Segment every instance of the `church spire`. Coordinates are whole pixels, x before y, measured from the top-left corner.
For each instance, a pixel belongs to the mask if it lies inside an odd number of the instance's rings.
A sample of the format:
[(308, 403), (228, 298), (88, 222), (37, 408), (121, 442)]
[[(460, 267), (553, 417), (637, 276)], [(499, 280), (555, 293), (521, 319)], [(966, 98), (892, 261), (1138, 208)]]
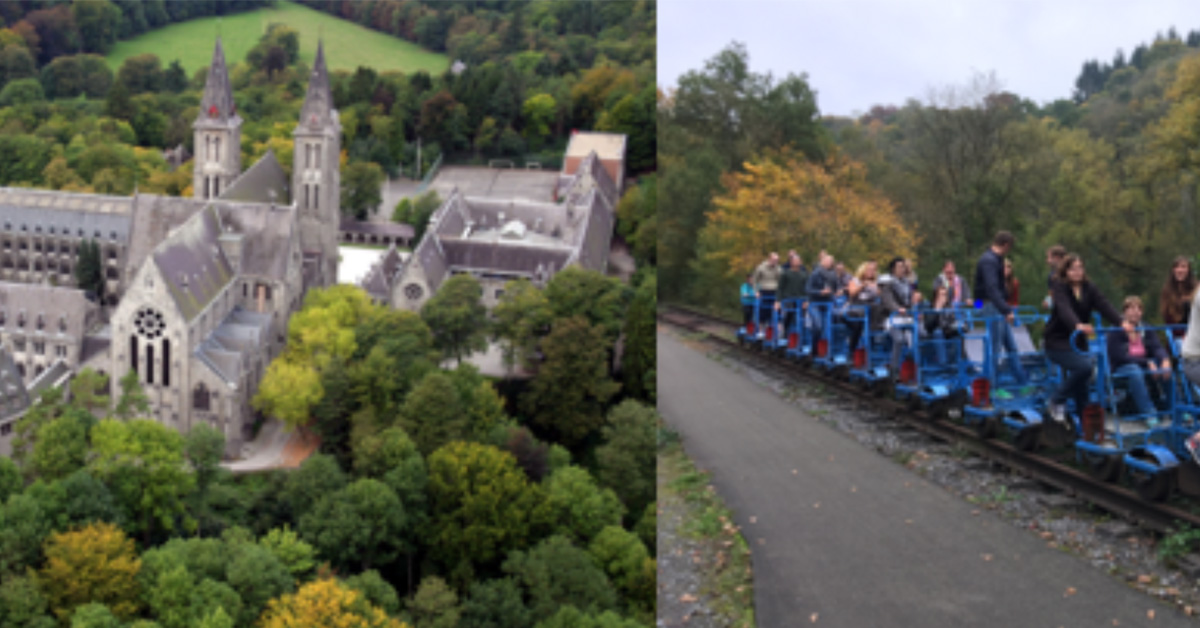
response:
[(333, 109), (332, 97), (323, 48), (323, 42), (319, 41), (316, 56), (310, 77), (306, 98), (301, 110), (300, 121), (301, 125), (323, 126), (331, 121)]
[(220, 36), (217, 36), (216, 43), (212, 60), (208, 73), (197, 122), (205, 120), (224, 121), (233, 118), (236, 114), (234, 101)]

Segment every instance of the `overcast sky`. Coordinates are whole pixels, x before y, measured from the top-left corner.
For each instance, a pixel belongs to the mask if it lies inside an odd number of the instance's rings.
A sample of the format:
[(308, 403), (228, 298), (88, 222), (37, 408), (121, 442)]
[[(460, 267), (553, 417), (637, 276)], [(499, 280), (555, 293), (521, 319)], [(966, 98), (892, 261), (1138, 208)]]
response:
[(1119, 47), (1128, 56), (1137, 44), (1151, 42), (1156, 34), (1174, 26), (1183, 38), (1189, 30), (1200, 30), (1200, 2), (1182, 0), (956, 0), (658, 0), (658, 85), (673, 88), (681, 75), (702, 65), (734, 39), (747, 45), (752, 71), (782, 76), (807, 73), (822, 115), (864, 114), (874, 104), (902, 105), (910, 98), (924, 100), (930, 88), (967, 84), (975, 71), (994, 71), (1005, 89), (1041, 104), (1070, 96), (1085, 59), (1111, 60)]

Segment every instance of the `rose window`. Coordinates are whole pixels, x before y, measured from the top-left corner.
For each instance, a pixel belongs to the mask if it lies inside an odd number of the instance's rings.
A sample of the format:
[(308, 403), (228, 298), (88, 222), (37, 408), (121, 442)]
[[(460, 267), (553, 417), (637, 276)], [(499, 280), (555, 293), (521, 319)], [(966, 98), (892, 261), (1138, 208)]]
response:
[(136, 313), (134, 320), (134, 325), (139, 335), (149, 339), (156, 339), (162, 336), (165, 328), (165, 322), (162, 314), (155, 310), (148, 308), (144, 308)]

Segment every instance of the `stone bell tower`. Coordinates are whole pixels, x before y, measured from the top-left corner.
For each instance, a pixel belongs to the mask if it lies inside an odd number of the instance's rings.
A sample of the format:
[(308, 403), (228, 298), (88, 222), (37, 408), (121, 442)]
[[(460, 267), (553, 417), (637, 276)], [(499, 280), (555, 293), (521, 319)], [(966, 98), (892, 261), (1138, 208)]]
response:
[(336, 283), (338, 260), (337, 237), (340, 220), (340, 175), (339, 168), (341, 128), (338, 113), (334, 108), (323, 48), (323, 42), (319, 42), (305, 101), (301, 109), (299, 123), (294, 132), (294, 152), (291, 196), (298, 209), (300, 225), (301, 246), (307, 259), (317, 259), (316, 286), (328, 286)]
[(198, 116), (194, 123), (194, 172), (193, 197), (206, 199), (217, 198), (241, 173), (241, 155), (240, 132), (242, 119), (237, 115), (220, 38), (218, 36)]

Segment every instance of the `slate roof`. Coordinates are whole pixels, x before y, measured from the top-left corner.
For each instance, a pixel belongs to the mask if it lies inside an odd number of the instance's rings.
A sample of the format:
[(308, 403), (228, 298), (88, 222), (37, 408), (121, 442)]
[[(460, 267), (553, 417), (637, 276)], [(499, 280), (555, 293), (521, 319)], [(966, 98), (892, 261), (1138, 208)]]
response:
[[(84, 291), (67, 287), (58, 287), (40, 284), (0, 283), (0, 312), (4, 321), (0, 326), (11, 331), (20, 331), (26, 334), (36, 334), (38, 330), (38, 319), (42, 320), (42, 332), (46, 337), (64, 336), (68, 338), (81, 340), (86, 330), (90, 315), (95, 311), (96, 306), (86, 299)], [(23, 318), (24, 326), (18, 325), (18, 321)]]
[(393, 244), (378, 261), (370, 268), (360, 284), (366, 292), (374, 298), (384, 300), (388, 299), (397, 271), (401, 266), (402, 262), (400, 254)]
[(607, 265), (614, 225), (614, 216), (612, 211), (606, 207), (599, 190), (593, 190), (590, 199), (591, 208), (588, 212), (587, 221), (578, 251), (578, 257), (576, 261), (584, 268), (600, 272), (605, 272)]
[(131, 198), (123, 197), (3, 188), (0, 191), (0, 230), (20, 234), (29, 233), (51, 235), (62, 237), (98, 239), (128, 243), (132, 229)]
[(444, 237), (441, 242), (447, 264), (451, 269), (504, 273), (526, 274), (531, 275), (541, 266), (547, 268), (553, 266), (555, 271), (561, 270), (572, 254), (572, 249), (566, 247), (558, 248), (524, 245), (517, 243), (474, 241)]
[(170, 231), (186, 222), (189, 218), (202, 209), (207, 202), (200, 199), (139, 194), (133, 198), (133, 231), (126, 257), (125, 280), (129, 281), (140, 268), (153, 250), (166, 239)]
[(30, 382), (29, 389), (30, 394), (34, 396), (39, 396), (42, 391), (51, 388), (56, 388), (61, 386), (66, 383), (72, 373), (72, 369), (61, 359), (57, 359), (53, 364)]
[(169, 293), (185, 321), (191, 321), (207, 306), (234, 277), (234, 272), (218, 243), (220, 229), (216, 209), (210, 206), (200, 212), (174, 232), (152, 254), (155, 263), (164, 277)]
[(287, 175), (273, 151), (269, 149), (262, 157), (243, 173), (227, 188), (218, 197), (223, 200), (259, 203), (274, 203), (282, 205), (290, 204)]
[(214, 204), (218, 211), (220, 225), (242, 235), (243, 245), (239, 269), (233, 269), (244, 274), (266, 277), (281, 281), (285, 281), (290, 261), (291, 242), (297, 238), (296, 230), (295, 209), (290, 206), (272, 206), (259, 204), (234, 204), (218, 202)]
[(428, 284), (432, 290), (436, 291), (445, 277), (448, 270), (446, 259), (438, 241), (437, 236), (430, 231), (428, 231), (414, 252), (409, 264), (414, 259), (418, 260), (424, 271)]
[(247, 356), (264, 351), (269, 337), (271, 322), (271, 314), (251, 312), (236, 306), (228, 315), (195, 350), (196, 357), (229, 385), (236, 386), (241, 380), (243, 369), (247, 362)]
[[(222, 124), (241, 121), (237, 115), (220, 36), (216, 40), (213, 56), (207, 76), (205, 88), (200, 105), (196, 124), (200, 125), (213, 122)], [(215, 107), (216, 116), (212, 115), (211, 111)]]

